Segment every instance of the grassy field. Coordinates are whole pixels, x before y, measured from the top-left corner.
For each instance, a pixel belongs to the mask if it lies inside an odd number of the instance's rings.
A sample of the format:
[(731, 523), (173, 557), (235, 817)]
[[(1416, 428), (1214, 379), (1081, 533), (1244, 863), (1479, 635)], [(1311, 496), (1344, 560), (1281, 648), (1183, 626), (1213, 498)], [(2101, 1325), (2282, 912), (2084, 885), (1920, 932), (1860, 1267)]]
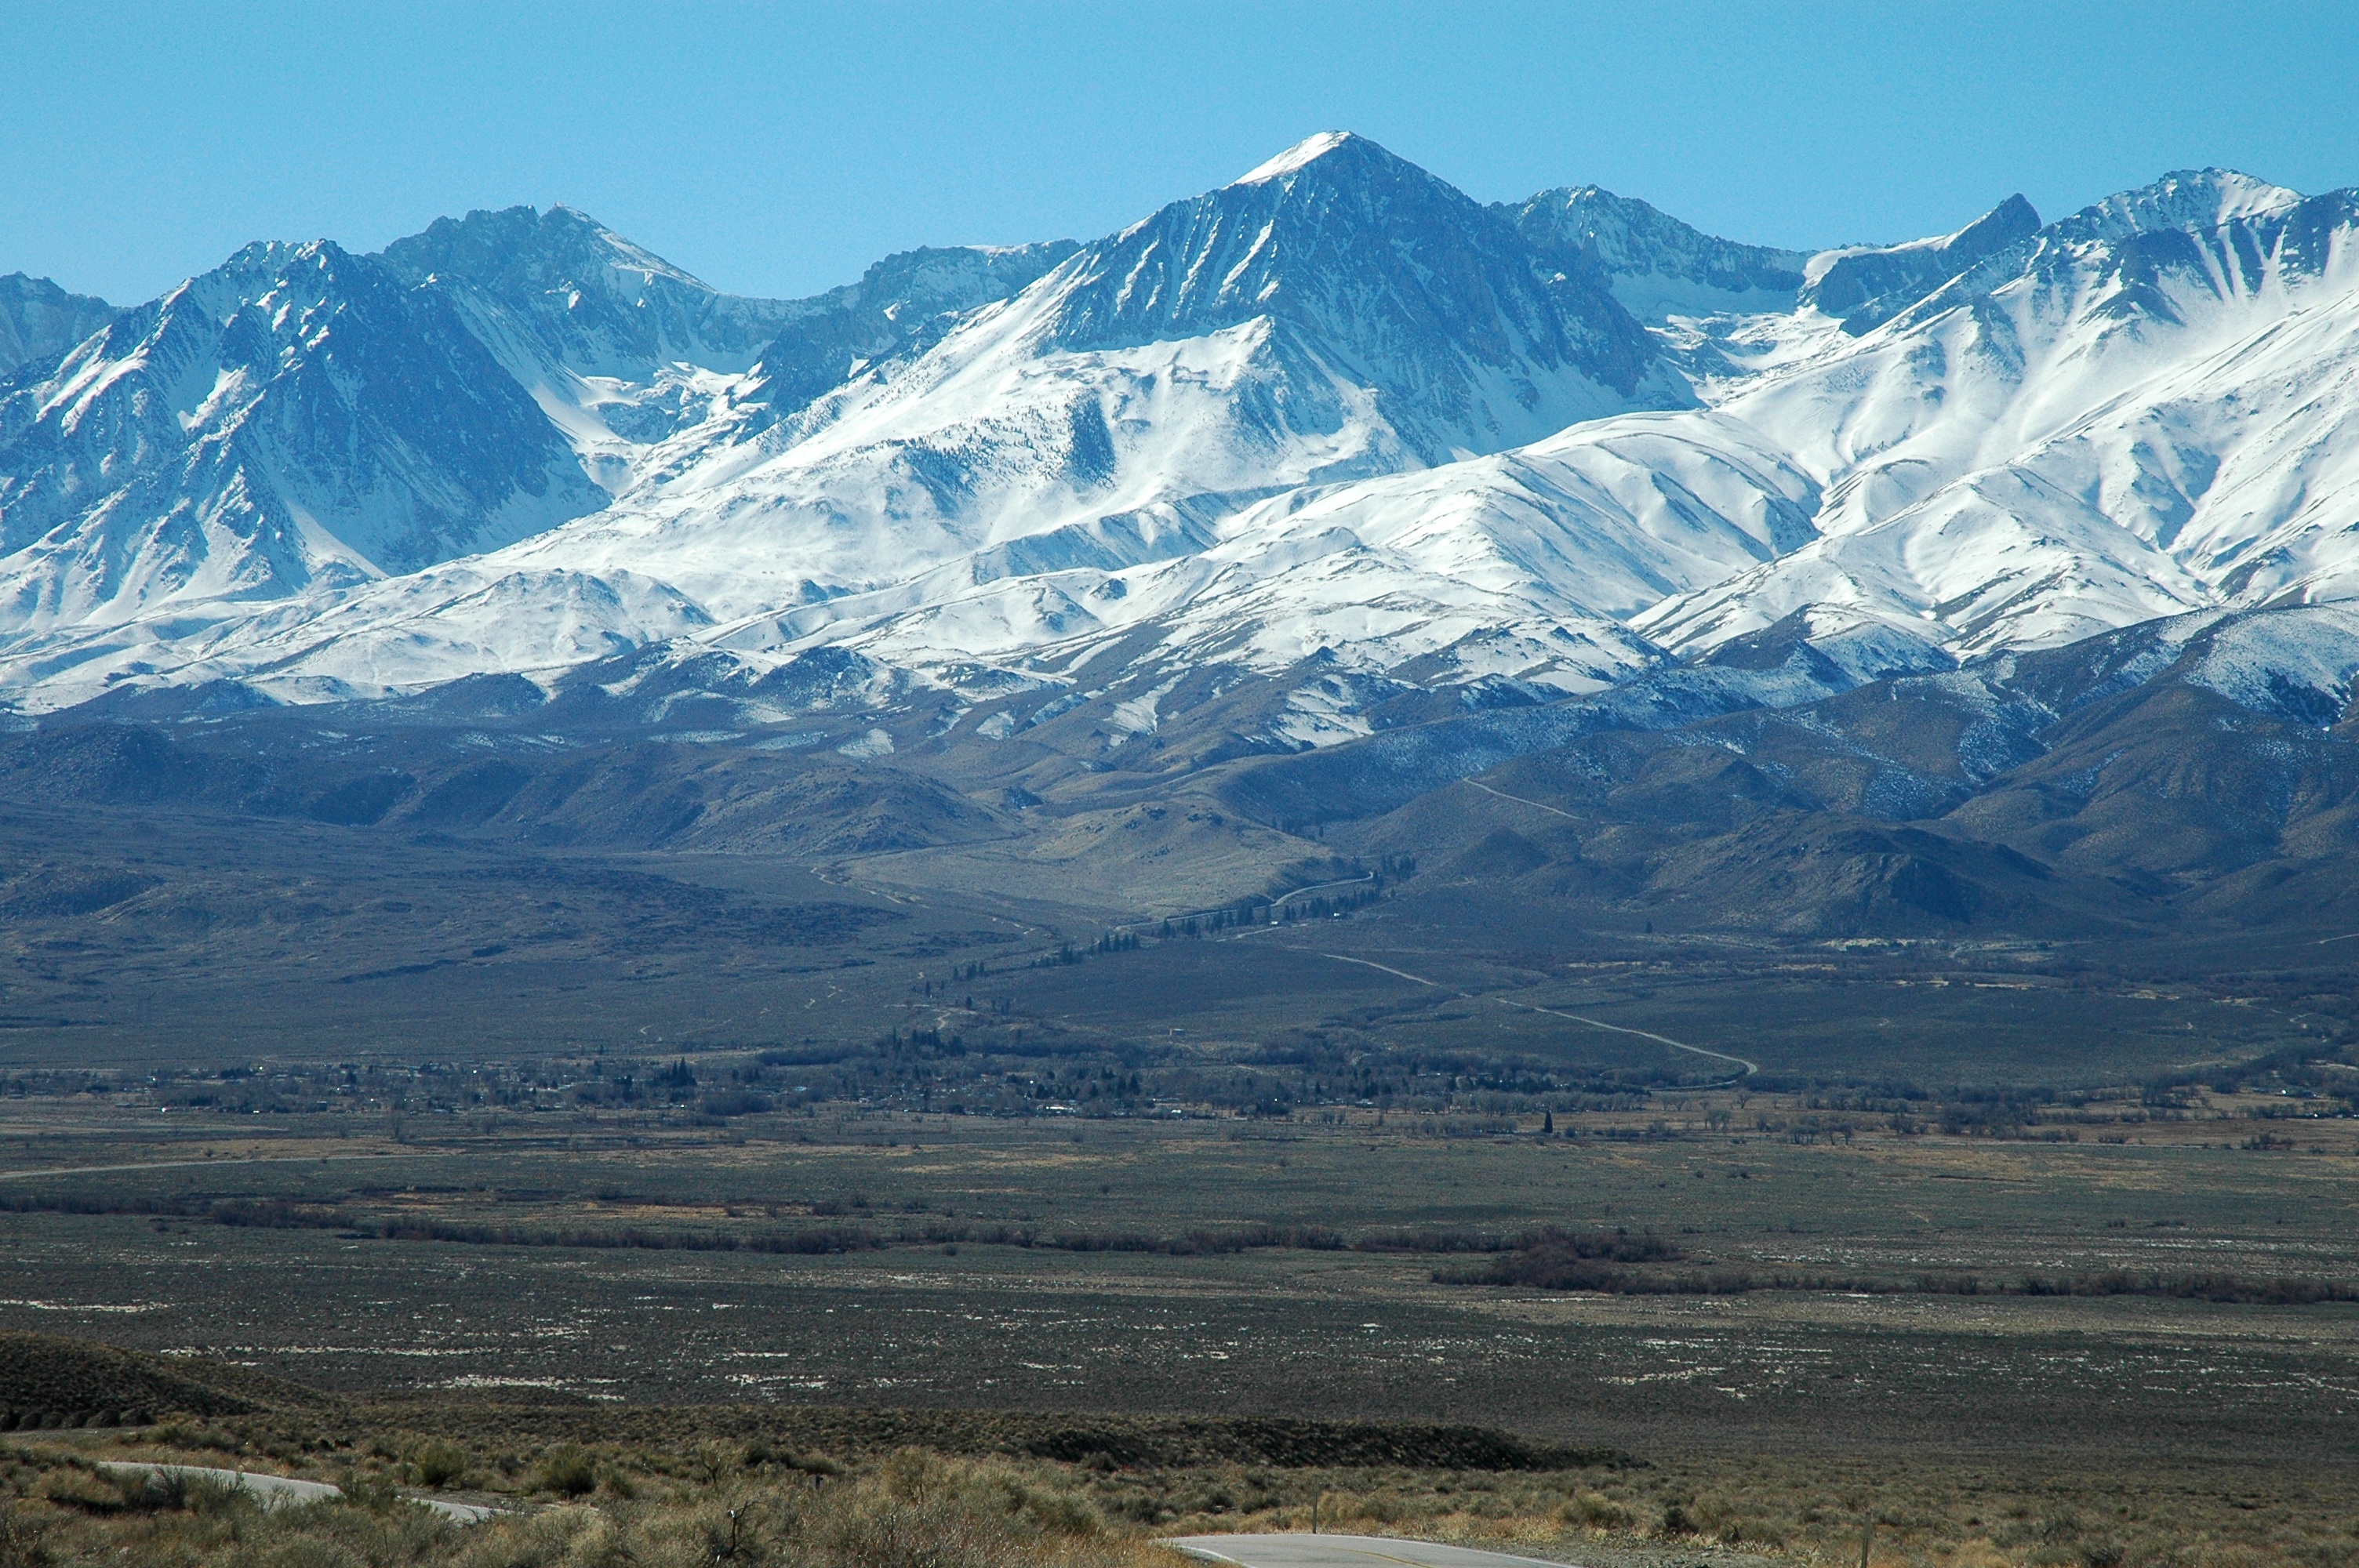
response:
[[(396, 1141), (382, 1107), (261, 1114), (222, 1104), (161, 1112), (124, 1093), (0, 1099), (0, 1323), (167, 1352), (176, 1370), (223, 1361), (321, 1390), (316, 1401), (121, 1433), (15, 1433), (15, 1518), (59, 1563), (129, 1549), (196, 1563), (332, 1546), (363, 1562), (597, 1562), (619, 1531), (641, 1562), (690, 1550), (733, 1508), (766, 1517), (782, 1561), (812, 1561), (824, 1530), (780, 1509), (806, 1486), (749, 1451), (825, 1454), (864, 1498), (889, 1494), (888, 1455), (910, 1440), (986, 1479), (951, 1488), (1018, 1561), (1129, 1562), (1158, 1531), (1305, 1526), (1315, 1500), (1329, 1526), (1491, 1542), (1535, 1555), (1628, 1565), (1751, 1556), (1849, 1562), (1872, 1512), (1881, 1565), (2344, 1564), (2354, 1560), (2352, 1459), (2359, 1450), (2359, 1306), (2138, 1294), (2023, 1294), (2018, 1282), (2133, 1275), (2358, 1281), (2353, 1121), (2267, 1119), (2279, 1097), (2209, 1095), (2158, 1120), (2063, 1122), (1993, 1135), (1806, 1126), (1810, 1098), (1736, 1087), (1568, 1114), (1553, 1138), (1528, 1118), (1343, 1110), (1339, 1119), (958, 1117), (836, 1106), (725, 1119), (579, 1108), (408, 1114)], [(995, 1435), (991, 1411), (1067, 1411), (1078, 1423), (1249, 1416), (1477, 1423), (1612, 1457), (1538, 1471), (1134, 1451), (1098, 1436), (1047, 1457)], [(452, 1485), (542, 1510), (471, 1539), (366, 1509), (238, 1522), (234, 1504), (160, 1515), (92, 1491), (75, 1457), (128, 1452), (415, 1484), (426, 1459), (462, 1455)], [(1681, 1294), (1448, 1283), (1538, 1226), (1652, 1237), (1677, 1256), (1633, 1268), (1641, 1276), (1742, 1268), (1805, 1285)], [(963, 1437), (928, 1424), (845, 1425), (858, 1411), (975, 1411)], [(544, 1481), (571, 1444), (597, 1476), (587, 1512)], [(1077, 1534), (997, 1514), (1016, 1495), (1067, 1499)]]
[[(348, 1393), (525, 1388), (595, 1400), (1185, 1411), (1488, 1422), (1563, 1441), (1649, 1445), (2086, 1444), (2228, 1456), (2344, 1445), (2359, 1307), (2186, 1298), (2133, 1288), (2148, 1276), (2358, 1283), (2353, 1122), (2309, 1121), (2291, 1148), (2225, 1099), (2189, 1120), (2137, 1123), (2136, 1142), (1796, 1130), (1799, 1098), (1728, 1091), (1581, 1118), (1582, 1137), (1468, 1132), (1438, 1119), (1354, 1111), (1353, 1121), (997, 1119), (882, 1112), (734, 1119), (722, 1128), (614, 1126), (588, 1113), (410, 1119), (402, 1136), (305, 1126), (332, 1120), (6, 1103), (5, 1148), (36, 1151), (47, 1172), (19, 1163), (1, 1186), (0, 1324), (84, 1333), (154, 1350), (202, 1350)], [(1635, 1271), (1640, 1285), (1744, 1270), (1756, 1289), (1550, 1291), (1447, 1281), (1536, 1227), (1656, 1236), (1676, 1259)], [(2133, 1285), (2102, 1294), (2025, 1294), (2022, 1288), (2121, 1276)]]
[[(2338, 1568), (2357, 1557), (2348, 1465), (2332, 1454), (2250, 1461), (1874, 1447), (1858, 1452), (1549, 1453), (1460, 1429), (1279, 1422), (940, 1416), (734, 1407), (592, 1409), (437, 1398), (393, 1403), (317, 1398), (283, 1387), (276, 1407), (137, 1427), (0, 1437), (0, 1549), (12, 1563), (522, 1564), (701, 1563), (931, 1564), (1071, 1563), (1076, 1568), (1171, 1568), (1157, 1536), (1310, 1528), (1445, 1540), (1607, 1568), (1854, 1561), (1872, 1521), (1872, 1568), (2151, 1564), (2213, 1568), (2283, 1563)], [(348, 1500), (268, 1512), (205, 1484), (166, 1487), (101, 1467), (124, 1461), (197, 1462), (336, 1482)], [(463, 1530), (401, 1505), (404, 1498), (448, 1496), (512, 1511)], [(206, 1379), (210, 1365), (182, 1358), (174, 1369)]]

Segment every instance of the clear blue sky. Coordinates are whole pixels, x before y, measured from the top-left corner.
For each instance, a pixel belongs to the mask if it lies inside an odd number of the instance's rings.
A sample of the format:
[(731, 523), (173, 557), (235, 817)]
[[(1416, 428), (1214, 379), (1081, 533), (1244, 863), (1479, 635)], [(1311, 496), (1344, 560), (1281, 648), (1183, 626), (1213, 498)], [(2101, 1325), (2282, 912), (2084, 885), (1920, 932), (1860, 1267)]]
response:
[(1432, 5), (902, 5), (318, 4), (0, 0), (0, 272), (21, 269), (125, 303), (149, 297), (252, 239), (329, 237), (364, 249), (472, 207), (567, 201), (725, 289), (792, 296), (850, 280), (875, 255), (919, 244), (1093, 236), (1232, 177), (1310, 132), (1363, 132), (1484, 200), (1593, 180), (1731, 237), (1805, 247), (1952, 229), (2017, 189), (2050, 216), (2177, 168), (2222, 163), (2310, 191), (2359, 183), (2359, 27), (2352, 4), (1800, 4)]

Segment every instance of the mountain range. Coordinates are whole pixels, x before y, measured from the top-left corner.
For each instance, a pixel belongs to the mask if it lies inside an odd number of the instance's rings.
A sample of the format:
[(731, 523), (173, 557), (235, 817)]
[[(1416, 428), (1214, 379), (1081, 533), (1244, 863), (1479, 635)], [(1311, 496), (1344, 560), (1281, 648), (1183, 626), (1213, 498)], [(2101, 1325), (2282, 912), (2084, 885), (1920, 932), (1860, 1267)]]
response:
[[(1724, 241), (1593, 185), (1487, 206), (1360, 136), (1328, 133), (1096, 241), (912, 251), (809, 300), (727, 296), (569, 208), (473, 212), (364, 256), (327, 242), (256, 243), (156, 300), (123, 310), (17, 275), (1, 281), (0, 694), (24, 717), (149, 718), (293, 705), (356, 723), (490, 715), (562, 734), (634, 730), (928, 767), (996, 799), (1097, 798), (1121, 780), (1199, 778), (1279, 823), (1364, 819), (1487, 769), (1614, 732), (1745, 750), (1734, 715), (1817, 712), (1871, 690), (1950, 738), (1939, 766), (1811, 808), (1940, 813), (2037, 755), (2078, 705), (2163, 677), (2204, 646), (2204, 699), (2315, 731), (2342, 721), (2358, 644), (2359, 538), (2359, 192), (2307, 196), (2222, 168), (2176, 173), (2049, 222), (2014, 195), (1948, 235), (1809, 253)], [(2069, 702), (2023, 671), (2093, 669)]]

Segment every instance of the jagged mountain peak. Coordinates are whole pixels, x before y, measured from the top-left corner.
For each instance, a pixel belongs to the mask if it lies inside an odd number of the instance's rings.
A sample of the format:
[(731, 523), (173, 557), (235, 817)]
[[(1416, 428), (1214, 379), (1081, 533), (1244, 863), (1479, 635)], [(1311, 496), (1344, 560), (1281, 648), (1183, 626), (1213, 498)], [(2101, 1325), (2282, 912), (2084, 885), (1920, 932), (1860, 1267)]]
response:
[(593, 508), (599, 498), (547, 419), (436, 291), (414, 287), (382, 261), (325, 240), (255, 243), (149, 303), (120, 313), (67, 353), (27, 365), (0, 390), (0, 612), (18, 625), (105, 623), (162, 610), (286, 597), (314, 586), (346, 584), (501, 545)]
[(1806, 281), (1815, 289), (1833, 269), (1859, 258), (1984, 256), (2036, 232), (2043, 225), (2036, 209), (2021, 192), (2010, 195), (1961, 228), (1951, 232), (1889, 244), (1857, 244), (1839, 246), (1811, 254), (1805, 268)]
[(2170, 172), (2149, 185), (2114, 193), (2082, 210), (2064, 222), (2080, 237), (2113, 238), (2163, 231), (2208, 232), (2237, 221), (2263, 218), (2288, 211), (2306, 200), (2301, 193), (2237, 170), (2208, 168)]
[[(1234, 187), (1251, 187), (1299, 174), (1325, 159), (1383, 159), (1411, 168), (1369, 139), (1346, 131), (1328, 131), (1316, 134), (1278, 153), (1232, 182)], [(1335, 173), (1337, 166), (1332, 162), (1323, 172)]]
[(1532, 237), (1544, 236), (1553, 243), (1586, 243), (1611, 271), (1653, 263), (1666, 250), (1721, 253), (1778, 264), (1798, 274), (1813, 253), (1730, 240), (1707, 233), (1638, 198), (1621, 195), (1594, 183), (1551, 188), (1503, 209)]
[(0, 288), (47, 297), (94, 300), (97, 304), (105, 305), (104, 301), (92, 297), (72, 295), (53, 280), (46, 277), (34, 277), (21, 271), (0, 275)]
[(1594, 184), (1555, 188), (1499, 209), (1526, 238), (1544, 251), (1568, 260), (1578, 255), (1592, 259), (1608, 274), (1615, 297), (1641, 319), (1662, 321), (1669, 317), (1790, 310), (1810, 253), (1745, 243), (1709, 235), (1638, 199), (1620, 196)]
[(1322, 225), (1418, 222), (1435, 211), (1449, 211), (1463, 222), (1473, 221), (1484, 209), (1454, 186), (1368, 138), (1351, 133), (1328, 131), (1300, 142), (1225, 186), (1174, 203), (1114, 238), (1115, 243), (1153, 226), (1177, 209), (1245, 213), (1294, 229)]
[(1949, 254), (1987, 254), (2038, 230), (2042, 222), (2032, 203), (2020, 192), (2014, 193), (1964, 228), (1930, 244)]
[(2006, 199), (1978, 219), (1953, 232), (1891, 246), (1843, 248), (1814, 255), (1806, 268), (1799, 302), (1840, 319), (1846, 331), (1859, 336), (1889, 320), (1968, 269), (2041, 231), (2041, 221), (2029, 201), (2018, 192)]
[[(402, 281), (373, 257), (355, 255), (331, 239), (300, 242), (260, 241), (242, 246), (212, 270), (189, 277), (152, 301), (114, 313), (65, 363), (86, 360), (92, 365), (134, 360), (150, 374), (171, 373), (179, 381), (165, 404), (187, 416), (211, 386), (216, 349), (228, 341), (234, 354), (260, 355), (262, 340), (280, 336), (307, 337), (327, 323), (338, 310), (406, 291)], [(57, 362), (36, 362), (25, 368), (26, 376), (45, 379), (60, 369)], [(241, 330), (231, 330), (242, 316), (248, 319)]]
[(1278, 733), (1307, 744), (1432, 703), (1550, 700), (1780, 626), (1847, 672), (2039, 645), (2165, 612), (2354, 590), (2351, 257), (2359, 237), (2351, 192), (2307, 200), (2231, 170), (2182, 171), (2048, 226), (2019, 195), (1941, 236), (1811, 255), (1720, 239), (1593, 183), (1488, 206), (1363, 136), (1326, 132), (1093, 243), (907, 250), (813, 299), (767, 302), (722, 295), (572, 208), (513, 207), (446, 220), (370, 257), (321, 242), (253, 245), (172, 297), (126, 312), (37, 379), (0, 384), (1, 690), (127, 680), (188, 683), (156, 650), (285, 692), (388, 690), (445, 674), (561, 667), (664, 636), (774, 660), (836, 649), (947, 686), (1057, 687), (1095, 644), (1108, 670), (1066, 695), (1124, 708), (1124, 735), (1234, 667), (1281, 684), (1302, 660), (1352, 673), (1352, 692), (1288, 688)]
[(1623, 196), (1594, 183), (1556, 187), (1538, 192), (1510, 209), (1516, 214), (1554, 211), (1571, 222), (1576, 232), (1595, 236), (1602, 259), (1605, 259), (1616, 243), (1631, 232), (1664, 228), (1676, 234), (1682, 231), (1706, 239), (1699, 230), (1668, 215), (1642, 199)]
[(2186, 308), (2201, 309), (2267, 288), (2271, 281), (2317, 277), (2351, 242), (2359, 193), (2346, 190), (2311, 198), (2233, 169), (2176, 171), (2147, 186), (2115, 193), (2029, 235), (1994, 248), (1983, 259), (1887, 319), (1902, 330), (2022, 279), (2079, 297), (2074, 308), (2122, 326), (2146, 320), (2184, 325)]
[(1178, 202), (1078, 254), (1044, 283), (1037, 341), (1082, 351), (1198, 338), (1266, 319), (1287, 338), (1280, 352), (1307, 352), (1393, 401), (1388, 416), (1425, 462), (1445, 460), (1453, 451), (1492, 450), (1551, 433), (1574, 419), (1615, 411), (1635, 400), (1661, 406), (1683, 400), (1671, 389), (1641, 390), (1655, 352), (1642, 327), (1615, 301), (1596, 265), (1544, 256), (1501, 214), (1364, 137), (1328, 132), (1292, 147), (1236, 182)]
[(421, 232), (390, 243), (379, 255), (386, 265), (414, 285), (432, 285), (452, 294), (518, 380), (528, 385), (562, 384), (563, 372), (646, 384), (666, 365), (685, 363), (738, 373), (751, 365), (760, 348), (796, 310), (789, 302), (729, 296), (570, 206), (518, 206), (437, 220)]
[[(247, 290), (284, 276), (301, 267), (332, 276), (345, 267), (353, 254), (332, 239), (318, 238), (307, 241), (252, 241), (231, 254), (218, 267), (183, 282), (182, 290), (224, 285)], [(175, 289), (167, 298), (182, 292)]]
[(50, 279), (31, 277), (19, 272), (0, 276), (0, 378), (25, 362), (59, 354), (84, 341), (114, 317), (120, 308), (98, 297), (71, 294)]
[(419, 233), (391, 242), (382, 254), (387, 263), (412, 279), (430, 275), (459, 277), (500, 293), (524, 286), (628, 286), (621, 276), (609, 281), (608, 273), (623, 274), (642, 288), (660, 277), (678, 287), (709, 295), (719, 292), (701, 279), (612, 231), (587, 213), (561, 204), (539, 211), (527, 204), (497, 210), (473, 210), (462, 218), (438, 218)]

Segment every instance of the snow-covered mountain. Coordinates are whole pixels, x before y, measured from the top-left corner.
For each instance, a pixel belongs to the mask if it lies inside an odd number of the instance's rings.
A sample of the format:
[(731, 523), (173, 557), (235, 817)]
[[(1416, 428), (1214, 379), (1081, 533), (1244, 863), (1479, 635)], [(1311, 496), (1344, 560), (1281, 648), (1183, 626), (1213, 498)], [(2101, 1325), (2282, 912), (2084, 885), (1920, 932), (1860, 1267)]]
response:
[(1811, 254), (1746, 244), (1710, 236), (1636, 199), (1622, 197), (1593, 185), (1547, 190), (1504, 211), (1523, 234), (1544, 250), (1570, 258), (1586, 256), (1605, 271), (1615, 297), (1642, 319), (1658, 324), (1673, 317), (1790, 311), (1803, 286)]
[(413, 286), (449, 294), (471, 328), (572, 438), (591, 473), (615, 492), (630, 487), (651, 449), (712, 420), (740, 437), (802, 406), (867, 366), (937, 341), (962, 313), (1014, 295), (1078, 247), (1065, 241), (1022, 246), (930, 248), (892, 255), (872, 265), (859, 282), (808, 299), (780, 300), (726, 295), (568, 207), (521, 207), (438, 221), (421, 233), (388, 244), (382, 259)]
[(0, 276), (0, 376), (28, 361), (61, 353), (106, 324), (118, 308), (95, 297), (72, 295), (49, 279), (30, 277), (20, 272)]
[[(114, 627), (76, 643), (78, 682), (266, 674), (291, 690), (387, 688), (491, 667), (549, 668), (595, 648), (703, 627), (734, 647), (786, 651), (851, 622), (923, 611), (966, 657), (983, 621), (990, 651), (1016, 656), (1081, 614), (1077, 594), (1120, 599), (1129, 583), (1057, 581), (1059, 572), (1114, 573), (1206, 552), (1230, 520), (1268, 496), (1510, 449), (1597, 416), (1694, 401), (1593, 265), (1547, 257), (1500, 215), (1359, 137), (1316, 137), (1234, 182), (1055, 260), (1060, 247), (926, 256), (817, 303), (729, 302), (572, 212), (476, 214), (390, 248), (385, 264), (481, 342), (616, 501), (580, 522), (450, 566), (190, 624), (185, 604), (168, 647), (143, 628)], [(1138, 603), (1174, 606), (1206, 580), (1233, 581), (1213, 557), (1149, 585)], [(812, 374), (854, 331), (869, 334), (840, 383), (806, 401)], [(1620, 633), (1595, 679), (1652, 653)], [(26, 558), (28, 578), (70, 577), (55, 560)], [(1277, 557), (1248, 539), (1236, 547), (1271, 571)], [(60, 617), (25, 629), (75, 642)]]
[(829, 702), (908, 708), (943, 744), (1049, 725), (1106, 752), (1182, 722), (1222, 725), (1247, 745), (1312, 745), (1433, 714), (1433, 704), (1544, 703), (1770, 639), (1808, 639), (1811, 692), (2193, 611), (2359, 598), (2359, 277), (2352, 192), (2309, 199), (2225, 170), (2179, 174), (2044, 226), (2020, 196), (1943, 237), (1809, 255), (1711, 238), (1636, 200), (1576, 186), (1489, 208), (1360, 137), (1327, 134), (1095, 243), (911, 252), (815, 300), (725, 296), (569, 209), (473, 213), (362, 258), (326, 245), (259, 247), (0, 384), (0, 690), (34, 708), (131, 689), (234, 683), (269, 701), (406, 693), (465, 676), (525, 672), (549, 687), (621, 657), (663, 713), (704, 681), (747, 723), (787, 722), (816, 654), (829, 654)]
[(113, 643), (135, 667), (148, 648), (242, 630), (258, 610), (334, 603), (333, 591), (500, 546), (606, 507), (683, 437), (708, 443), (777, 417), (767, 378), (750, 373), (766, 356), (786, 359), (858, 331), (864, 348), (886, 351), (1034, 277), (1071, 245), (919, 253), (881, 262), (860, 285), (805, 302), (726, 297), (569, 209), (473, 213), (364, 257), (329, 243), (255, 244), (157, 301), (124, 313), (40, 284), (25, 288), (25, 320), (44, 349), (0, 384), (0, 622), (21, 637)]
[[(1010, 301), (977, 312), (919, 357), (872, 367), (757, 439), (718, 445), (647, 498), (510, 553), (500, 565), (641, 570), (679, 587), (723, 622), (731, 645), (784, 647), (898, 614), (951, 625), (936, 646), (1017, 655), (1065, 627), (1132, 625), (1139, 604), (1171, 605), (1221, 575), (1215, 544), (1259, 533), (1238, 517), (1262, 497), (1506, 449), (1595, 415), (1689, 400), (1654, 364), (1651, 341), (1595, 276), (1550, 268), (1497, 216), (1361, 138), (1321, 137), (1220, 189), (1081, 250)], [(1141, 600), (1109, 575), (1184, 557), (1197, 564), (1156, 574)], [(1081, 605), (1090, 598), (1125, 606), (1109, 617)]]
[(1080, 248), (1074, 241), (1061, 240), (1015, 246), (929, 247), (889, 256), (867, 268), (859, 281), (802, 302), (760, 354), (762, 396), (772, 409), (788, 415), (875, 364), (889, 363), (932, 347), (967, 313), (1015, 295)]
[(255, 244), (157, 301), (125, 312), (57, 359), (34, 361), (0, 384), (0, 619), (30, 633), (121, 622), (191, 603), (278, 599), (318, 585), (352, 584), (512, 542), (603, 503), (565, 441), (438, 293), (409, 287), (382, 263), (321, 242), (305, 245)]
[(2041, 224), (2034, 207), (2018, 192), (1965, 228), (1950, 234), (1887, 247), (1847, 247), (1822, 253), (1807, 260), (1799, 302), (1843, 320), (1845, 330), (1857, 336), (1887, 320), (1976, 264), (2038, 232)]
[(2352, 598), (2359, 586), (2359, 199), (2347, 190), (2310, 199), (2216, 169), (2182, 175), (2091, 207), (1986, 257), (1855, 341), (1734, 392), (1718, 410), (1761, 435), (1825, 486), (1816, 540), (1784, 558), (1654, 607), (1635, 622), (1673, 648), (1704, 648), (1805, 610), (1828, 629), (1872, 621), (1963, 653), (2065, 643), (2097, 631), (2200, 607)]

